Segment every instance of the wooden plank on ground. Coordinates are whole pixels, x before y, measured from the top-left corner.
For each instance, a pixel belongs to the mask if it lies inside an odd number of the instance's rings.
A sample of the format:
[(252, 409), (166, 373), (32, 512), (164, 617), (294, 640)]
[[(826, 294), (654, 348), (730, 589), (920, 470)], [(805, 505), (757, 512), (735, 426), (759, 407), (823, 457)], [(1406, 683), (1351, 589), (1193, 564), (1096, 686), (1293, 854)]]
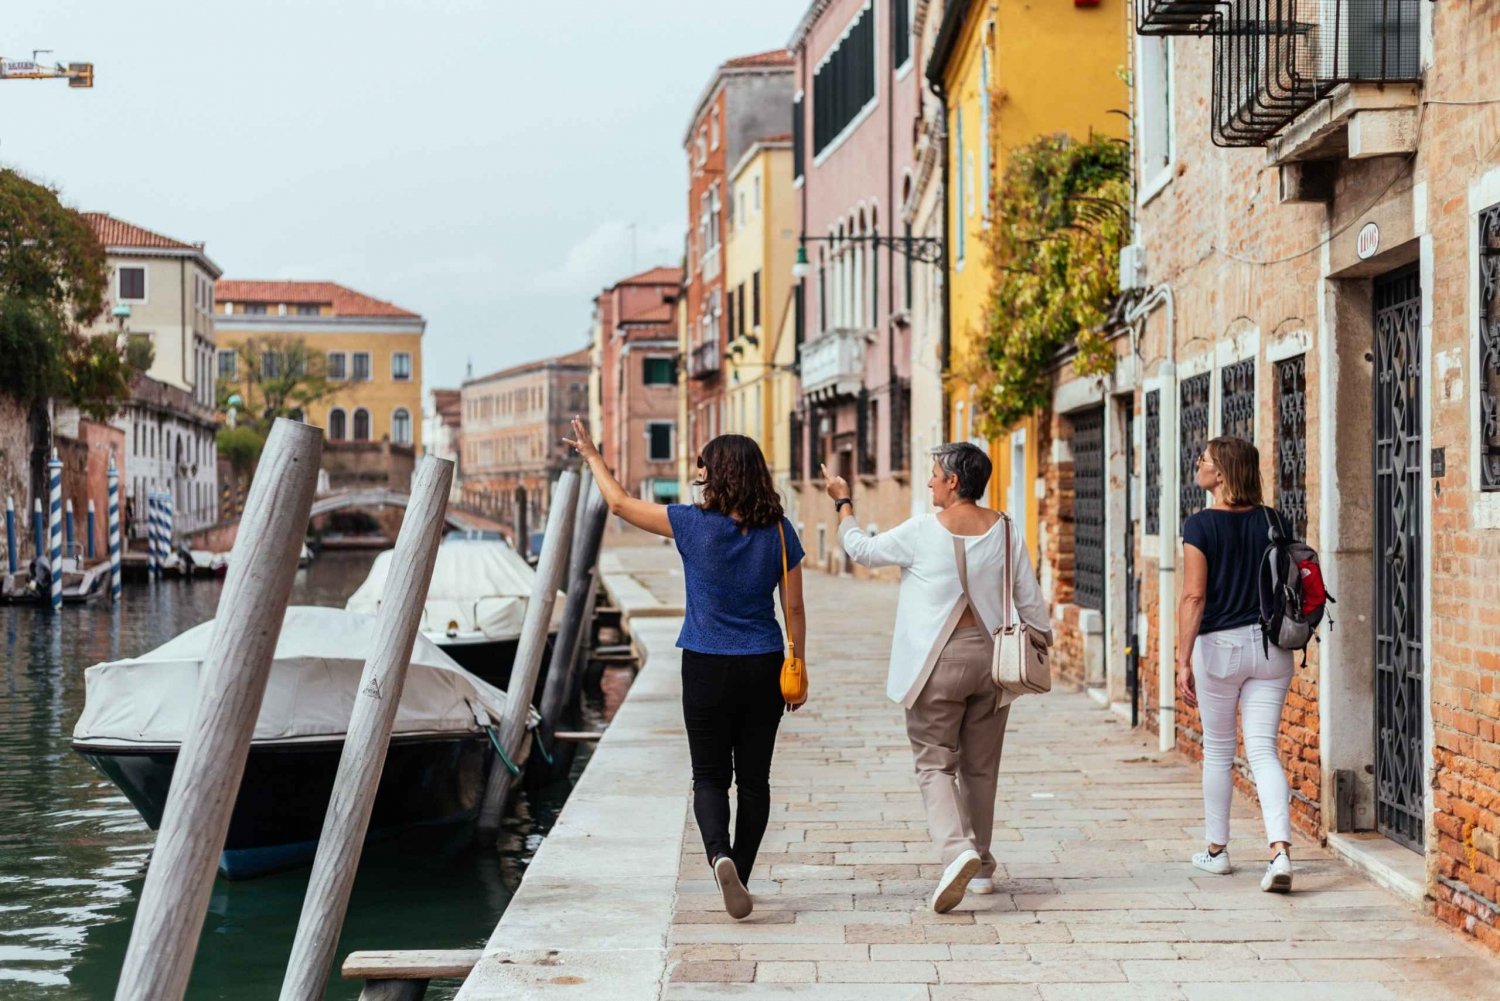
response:
[(449, 979), (467, 977), (482, 955), (481, 950), (370, 950), (351, 953), (344, 962), (341, 971), (344, 979)]

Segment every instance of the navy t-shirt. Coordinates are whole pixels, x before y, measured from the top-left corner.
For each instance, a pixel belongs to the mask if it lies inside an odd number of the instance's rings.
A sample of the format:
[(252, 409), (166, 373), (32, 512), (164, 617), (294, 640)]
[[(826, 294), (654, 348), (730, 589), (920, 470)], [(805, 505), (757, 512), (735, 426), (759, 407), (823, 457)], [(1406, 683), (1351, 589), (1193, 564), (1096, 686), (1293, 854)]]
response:
[[(667, 506), (675, 543), (683, 561), (686, 597), (685, 619), (676, 646), (705, 654), (750, 655), (777, 652), (786, 649), (782, 632), (774, 613), (781, 576), (781, 539), (775, 524), (744, 530), (728, 515), (689, 504), (676, 504)], [(798, 566), (805, 552), (790, 522), (783, 517), (788, 569)]]
[(1275, 519), (1284, 538), (1291, 538), (1289, 527), (1279, 514), (1269, 508), (1257, 507), (1243, 512), (1206, 509), (1189, 516), (1182, 528), (1183, 543), (1192, 545), (1205, 555), (1208, 566), (1207, 590), (1199, 633), (1204, 634), (1258, 623), (1260, 619), (1258, 580), (1262, 558), (1270, 540), (1268, 514)]

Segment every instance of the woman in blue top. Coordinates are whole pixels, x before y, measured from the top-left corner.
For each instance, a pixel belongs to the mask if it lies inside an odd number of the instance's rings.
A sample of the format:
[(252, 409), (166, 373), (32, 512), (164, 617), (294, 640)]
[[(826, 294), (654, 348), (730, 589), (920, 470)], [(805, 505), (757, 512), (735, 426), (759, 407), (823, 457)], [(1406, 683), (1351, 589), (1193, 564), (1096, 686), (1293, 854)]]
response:
[[(677, 644), (682, 650), (682, 700), (692, 766), (695, 817), (728, 913), (738, 920), (753, 910), (747, 885), (770, 813), (769, 773), (779, 722), (784, 709), (779, 680), (784, 653), (783, 635), (775, 617), (775, 595), (782, 582), (784, 538), (787, 581), (782, 598), (795, 650), (805, 652), (806, 630), (801, 571), (803, 548), (784, 512), (760, 448), (751, 438), (731, 433), (709, 440), (696, 461), (702, 503), (662, 505), (631, 497), (607, 469), (583, 421), (573, 418), (573, 439), (565, 439), (588, 463), (612, 512), (640, 529), (674, 540), (683, 560), (686, 591), (685, 619)], [(732, 779), (737, 787), (737, 812), (731, 841), (729, 791)]]
[(1259, 575), (1273, 519), (1282, 538), (1292, 538), (1289, 528), (1276, 512), (1262, 505), (1263, 489), (1256, 446), (1232, 436), (1210, 440), (1196, 467), (1196, 485), (1212, 494), (1213, 504), (1188, 518), (1183, 526), (1183, 591), (1178, 611), (1177, 688), (1185, 704), (1199, 709), (1203, 732), (1203, 788), (1207, 847), (1191, 859), (1196, 868), (1219, 875), (1232, 872), (1228, 849), (1233, 764), (1236, 748), (1236, 709), (1241, 716), (1246, 756), (1253, 772), (1272, 856), (1261, 882), (1262, 890), (1287, 893), (1291, 888), (1289, 789), (1278, 748), (1279, 725), (1294, 669), (1291, 652), (1265, 642), (1260, 628)]

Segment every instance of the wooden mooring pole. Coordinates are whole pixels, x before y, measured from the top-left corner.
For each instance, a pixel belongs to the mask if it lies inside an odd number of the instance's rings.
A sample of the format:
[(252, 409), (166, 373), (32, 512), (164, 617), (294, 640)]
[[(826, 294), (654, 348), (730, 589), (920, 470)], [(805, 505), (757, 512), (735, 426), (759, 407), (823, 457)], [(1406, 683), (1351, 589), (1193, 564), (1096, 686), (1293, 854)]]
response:
[[(527, 721), (559, 585), (566, 564), (578, 495), (579, 475), (574, 469), (562, 473), (553, 492), (537, 569), (507, 690), (506, 714), (499, 726), (498, 740), (511, 761), (515, 761), (527, 733)], [(507, 798), (516, 776), (500, 761), (491, 770), (479, 817), (478, 830), (482, 838), (492, 841), (500, 827)]]
[(428, 456), (420, 459), (414, 472), (410, 499), (395, 547), (378, 610), (374, 644), (363, 671), (279, 1001), (322, 1001), (371, 815), (443, 531), (446, 505), (453, 474), (453, 462)]
[(232, 809), (238, 792), (287, 605), (310, 512), (322, 450), (321, 428), (278, 418), (268, 437), (234, 546), (210, 644), (200, 668), (195, 707), (181, 747), (116, 992), (116, 1001), (180, 1001), (184, 996)]
[(552, 652), (547, 680), (539, 707), (541, 718), (551, 726), (556, 727), (572, 688), (576, 654), (583, 629), (587, 627), (585, 615), (594, 582), (593, 569), (597, 561), (609, 509), (601, 491), (590, 476), (584, 498), (580, 505), (572, 544), (564, 614)]

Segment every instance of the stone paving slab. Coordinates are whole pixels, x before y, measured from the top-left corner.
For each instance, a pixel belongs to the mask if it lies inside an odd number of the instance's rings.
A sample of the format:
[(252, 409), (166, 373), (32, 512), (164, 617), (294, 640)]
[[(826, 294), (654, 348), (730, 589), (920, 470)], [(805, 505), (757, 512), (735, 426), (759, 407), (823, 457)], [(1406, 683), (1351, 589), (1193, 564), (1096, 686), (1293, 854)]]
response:
[(1479, 949), (1309, 841), (1296, 845), (1297, 889), (1290, 897), (1262, 894), (1257, 885), (1264, 856), (1258, 810), (1237, 798), (1231, 849), (1241, 868), (1227, 877), (1208, 877), (1186, 863), (1202, 839), (1199, 770), (1194, 763), (1155, 744), (1083, 694), (1063, 691), (1019, 701), (1011, 713), (997, 804), (997, 894), (968, 898), (950, 915), (934, 915), (925, 905), (941, 865), (927, 838), (900, 709), (884, 699), (885, 654), (897, 591), (890, 584), (808, 575), (810, 704), (783, 722), (775, 765), (771, 822), (751, 883), (757, 911), (744, 923), (726, 919), (691, 815), (672, 611), (682, 602), (680, 566), (671, 547), (613, 535), (603, 565), (625, 603), (649, 610), (632, 628), (646, 665), (495, 933), (459, 1001), (600, 997), (625, 1001), (782, 1001), (1382, 1001), (1462, 1001), (1500, 996), (1500, 959)]

